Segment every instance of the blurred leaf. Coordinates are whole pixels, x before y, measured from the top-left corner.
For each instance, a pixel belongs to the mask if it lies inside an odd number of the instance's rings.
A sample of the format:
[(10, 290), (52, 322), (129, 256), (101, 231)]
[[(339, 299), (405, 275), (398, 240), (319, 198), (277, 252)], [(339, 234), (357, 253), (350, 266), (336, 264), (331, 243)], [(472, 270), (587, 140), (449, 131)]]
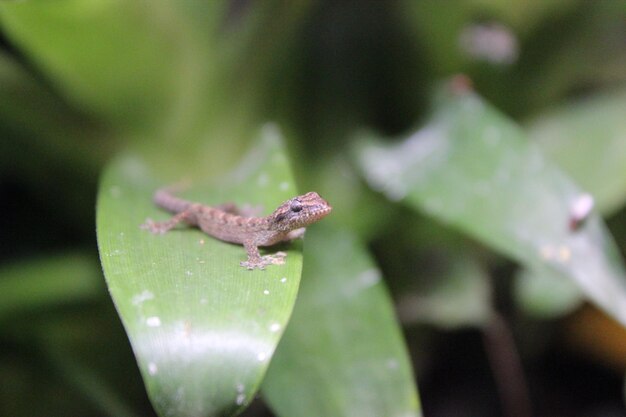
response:
[[(482, 74), (478, 90), (487, 95), (484, 90), (489, 90), (491, 96), (498, 101), (501, 108), (506, 109), (508, 113), (525, 115), (559, 101), (575, 92), (605, 83), (609, 85), (618, 81), (625, 82), (623, 67), (626, 55), (623, 43), (624, 25), (623, 21), (624, 11), (623, 5), (618, 2), (591, 2), (574, 0), (564, 7), (549, 15), (531, 32), (521, 40), (521, 48), (520, 59), (510, 72), (501, 77), (496, 74)], [(491, 81), (495, 77), (499, 78), (497, 82)]]
[(510, 28), (517, 35), (529, 33), (547, 19), (571, 10), (577, 3), (570, 0), (536, 0), (526, 1), (482, 0), (458, 1), (451, 8), (449, 3), (432, 0), (413, 1), (409, 0), (400, 2), (400, 7), (408, 24), (415, 29), (416, 37), (425, 47), (434, 65), (434, 69), (440, 74), (448, 74), (467, 70), (471, 60), (464, 52), (461, 46), (460, 40), (463, 30), (471, 25), (482, 23), (491, 23), (496, 22)]
[(493, 308), (491, 299), (492, 282), (484, 265), (484, 250), (457, 231), (443, 225), (432, 218), (420, 215), (414, 211), (401, 206), (386, 204), (397, 209), (385, 222), (386, 226), (383, 232), (377, 236), (373, 243), (372, 248), (388, 278), (388, 284), (396, 302), (399, 318), (403, 324), (427, 323), (445, 329), (455, 329), (461, 327), (481, 327), (490, 320)]
[(593, 195), (597, 208), (603, 213), (611, 214), (621, 207), (626, 200), (626, 103), (626, 89), (591, 97), (563, 107), (534, 119), (528, 125), (530, 138), (535, 140), (546, 154), (548, 155), (584, 189)]
[(33, 167), (27, 158), (17, 158), (26, 151), (36, 153), (37, 158), (52, 160), (61, 165), (71, 165), (87, 172), (93, 171), (107, 153), (106, 145), (102, 133), (97, 127), (68, 107), (63, 101), (31, 75), (23, 66), (5, 54), (0, 53), (0, 127), (12, 140), (3, 141), (1, 155), (3, 168), (18, 163), (31, 166), (31, 171), (41, 174), (41, 166)]
[[(0, 384), (0, 415), (29, 417), (35, 415), (57, 416), (64, 417), (70, 415), (96, 415), (127, 416), (134, 415), (132, 408), (140, 409), (142, 417), (152, 415), (147, 397), (126, 337), (112, 304), (107, 298), (99, 297), (95, 301), (51, 309), (42, 310), (42, 314), (30, 314), (12, 315), (11, 320), (2, 322), (2, 348), (0, 352), (0, 373), (5, 377), (12, 378), (10, 384)], [(99, 287), (104, 283), (98, 279)]]
[[(161, 129), (172, 128), (168, 123), (179, 123), (181, 118), (188, 118), (199, 110), (197, 102), (208, 78), (214, 73), (210, 44), (211, 39), (192, 25), (184, 2), (150, 1), (123, 2), (111, 0), (88, 2), (73, 0), (52, 1), (0, 2), (0, 20), (4, 32), (47, 73), (62, 86), (62, 91), (80, 106), (127, 126), (149, 126), (154, 123)], [(223, 1), (206, 2), (205, 9), (215, 11), (205, 13), (206, 17), (214, 15), (212, 20), (206, 18), (205, 25), (215, 31), (217, 12), (224, 5)]]
[[(289, 245), (286, 265), (269, 267), (263, 271), (248, 271), (238, 265), (247, 255), (242, 247), (215, 240), (196, 229), (181, 228), (162, 235), (153, 235), (138, 227), (149, 217), (160, 220), (170, 217), (154, 206), (151, 200), (154, 190), (173, 181), (162, 177), (157, 168), (141, 157), (127, 154), (113, 162), (103, 177), (98, 198), (97, 223), (99, 248), (108, 286), (129, 337), (154, 406), (161, 416), (203, 416), (232, 415), (249, 402), (256, 391), (292, 310), (299, 283), (302, 261), (299, 242)], [(209, 204), (232, 201), (238, 204), (263, 204), (265, 213), (296, 193), (281, 143), (280, 135), (274, 126), (265, 126), (260, 141), (238, 168), (223, 178), (201, 178), (187, 195), (189, 199)], [(179, 168), (179, 175), (185, 175), (187, 161), (171, 154), (170, 165)]]
[(472, 4), (474, 9), (474, 19), (479, 15), (485, 15), (502, 20), (511, 25), (521, 32), (526, 32), (547, 18), (571, 9), (577, 5), (578, 0), (519, 0), (515, 1), (499, 0), (470, 0), (468, 3)]
[[(59, 213), (72, 213), (67, 222), (73, 228), (93, 229), (93, 200), (84, 196), (92, 196), (99, 170), (112, 150), (111, 137), (98, 125), (67, 105), (22, 65), (7, 55), (0, 53), (0, 135), (4, 140), (0, 141), (0, 175), (22, 184), (35, 195), (43, 210), (53, 210)], [(28, 230), (21, 229), (20, 234), (27, 240)], [(29, 216), (20, 209), (20, 215)]]
[[(324, 196), (328, 201), (332, 201), (333, 213), (325, 223), (333, 223), (340, 227), (349, 229), (356, 232), (362, 240), (366, 240), (380, 231), (384, 229), (393, 216), (389, 215), (389, 211), (394, 209), (379, 194), (373, 192), (365, 185), (344, 154), (337, 154), (330, 158), (308, 158), (308, 153), (302, 153), (301, 158), (305, 160), (298, 167), (305, 166), (297, 171), (307, 173), (299, 182), (309, 189), (317, 189), (324, 190)], [(317, 162), (317, 164), (306, 166), (307, 162)]]
[(456, 227), (531, 268), (547, 267), (574, 280), (586, 295), (622, 323), (626, 325), (626, 283), (623, 264), (614, 243), (598, 215), (593, 213), (576, 232), (569, 229), (570, 208), (582, 193), (569, 179), (545, 159), (537, 147), (527, 141), (518, 127), (470, 92), (459, 93), (442, 99), (430, 123), (407, 140), (397, 145), (384, 144), (371, 138), (369, 143), (362, 141), (356, 149), (358, 161), (370, 185), (395, 201), (404, 200), (409, 205)]
[(410, 363), (398, 324), (380, 274), (364, 248), (352, 234), (320, 225), (307, 233), (307, 259), (302, 287), (293, 317), (274, 357), (263, 386), (263, 393), (276, 413), (281, 416), (417, 416), (421, 414)]
[[(113, 361), (120, 361), (120, 358), (112, 347), (113, 343), (110, 326), (103, 320), (93, 316), (90, 311), (83, 311), (80, 318), (68, 316), (46, 321), (37, 329), (37, 344), (49, 366), (54, 372), (55, 376), (81, 395), (90, 405), (105, 415), (113, 417), (132, 417), (137, 415), (127, 402), (131, 397), (130, 392), (131, 384), (128, 369), (124, 373), (124, 381), (115, 381), (119, 384), (113, 386), (102, 371), (107, 360), (109, 369)], [(93, 330), (97, 325), (97, 331)]]
[(466, 326), (483, 326), (489, 321), (492, 311), (490, 282), (486, 272), (477, 260), (466, 254), (447, 253), (445, 258), (438, 260), (439, 267), (432, 270), (422, 270), (418, 276), (414, 278), (414, 286), (400, 294), (397, 303), (399, 316), (403, 323), (427, 323), (447, 329), (453, 329)]
[(107, 415), (113, 417), (132, 417), (139, 416), (128, 406), (124, 400), (125, 392), (121, 390), (116, 392), (111, 386), (107, 385), (99, 375), (91, 369), (80, 363), (72, 356), (66, 352), (49, 353), (56, 365), (73, 388), (80, 392), (97, 406), (102, 415)]
[(95, 260), (89, 255), (77, 253), (66, 254), (27, 260), (4, 266), (0, 269), (0, 320), (9, 315), (21, 311), (46, 308), (53, 305), (79, 301), (94, 298), (103, 290), (100, 279), (101, 274)]
[(187, 1), (174, 2), (163, 0), (124, 2), (109, 0), (85, 3), (77, 0), (63, 0), (54, 2), (0, 2), (0, 22), (8, 38), (32, 60), (44, 75), (57, 84), (59, 92), (87, 113), (105, 120), (115, 128), (132, 132), (126, 139), (140, 139), (150, 147), (156, 141), (188, 147), (190, 153), (197, 148), (197, 141), (210, 136), (247, 132), (254, 125), (267, 118), (276, 99), (284, 87), (282, 72), (277, 69), (285, 51), (293, 42), (293, 33), (308, 10), (308, 1), (248, 3), (240, 3), (221, 0), (207, 2)]
[[(621, 90), (590, 97), (543, 114), (528, 123), (529, 136), (585, 190), (593, 195), (595, 205), (600, 212), (607, 214), (613, 213), (621, 207), (626, 200), (626, 121), (623, 110), (626, 106), (626, 91)], [(546, 270), (539, 272), (525, 270), (516, 277), (516, 296), (522, 307), (531, 314), (542, 317), (557, 317), (569, 313), (582, 303), (582, 294), (572, 283)]]
[(578, 307), (583, 301), (584, 296), (580, 289), (572, 281), (568, 280), (564, 276), (557, 274), (546, 268), (540, 271), (523, 269), (515, 276), (515, 286), (514, 288), (516, 300), (525, 311), (531, 315), (541, 318), (550, 318), (559, 317), (569, 313)]
[(41, 362), (20, 354), (8, 355), (4, 353), (0, 358), (0, 374), (6, 383), (0, 384), (0, 414), (4, 416), (21, 417), (29, 417), (43, 415), (51, 417), (81, 416), (93, 414), (93, 408), (86, 404), (76, 392), (68, 389), (66, 385), (53, 376)]

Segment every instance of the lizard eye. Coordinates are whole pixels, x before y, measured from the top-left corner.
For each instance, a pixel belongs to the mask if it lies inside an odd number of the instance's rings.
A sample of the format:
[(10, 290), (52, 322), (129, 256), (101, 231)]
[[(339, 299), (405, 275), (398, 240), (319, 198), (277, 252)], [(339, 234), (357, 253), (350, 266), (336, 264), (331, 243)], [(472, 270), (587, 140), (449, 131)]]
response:
[(300, 212), (302, 209), (302, 204), (297, 200), (296, 200), (292, 202), (290, 208), (292, 212)]

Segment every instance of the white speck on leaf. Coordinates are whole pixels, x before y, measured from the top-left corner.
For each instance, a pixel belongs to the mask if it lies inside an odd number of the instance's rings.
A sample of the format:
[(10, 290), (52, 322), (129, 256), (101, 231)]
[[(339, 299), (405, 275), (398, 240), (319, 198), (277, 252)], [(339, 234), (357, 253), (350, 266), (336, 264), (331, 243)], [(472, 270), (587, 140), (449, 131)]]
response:
[(259, 352), (257, 356), (258, 361), (263, 362), (267, 357), (266, 353), (262, 352)]
[(154, 375), (158, 372), (158, 368), (156, 364), (157, 363), (151, 362), (148, 365), (148, 370), (150, 375)]
[(236, 404), (238, 405), (242, 405), (244, 403), (245, 399), (245, 394), (241, 393), (237, 395), (236, 400)]
[(139, 305), (148, 300), (150, 300), (154, 298), (154, 294), (148, 290), (144, 290), (144, 291), (140, 293), (133, 296), (131, 300), (132, 304), (135, 305)]
[(193, 275), (192, 271), (188, 270), (187, 269), (186, 274), (187, 276), (191, 276)]
[(278, 323), (272, 323), (269, 328), (271, 332), (275, 332), (274, 333), (280, 330), (281, 329), (281, 325)]
[(358, 281), (365, 287), (369, 287), (379, 282), (381, 277), (379, 271), (376, 269), (370, 269), (361, 273), (358, 277)]
[(581, 223), (585, 221), (590, 214), (594, 206), (594, 201), (593, 197), (589, 194), (583, 194), (578, 196), (575, 201), (571, 204), (570, 211), (570, 222), (574, 227), (578, 227)]
[(150, 327), (157, 327), (161, 326), (161, 321), (159, 317), (157, 316), (153, 316), (146, 319), (146, 324)]
[(266, 295), (269, 295), (270, 293), (270, 291), (266, 289), (262, 292)]
[(356, 294), (361, 291), (371, 287), (379, 282), (381, 278), (380, 273), (377, 269), (372, 268), (364, 271), (358, 275), (352, 280), (346, 284), (343, 290), (345, 295), (350, 297)]
[(501, 24), (495, 23), (487, 24), (471, 24), (462, 29), (458, 40), (461, 51), (468, 56), (476, 60), (486, 61), (493, 64), (507, 65), (513, 63), (517, 60), (519, 53), (519, 47), (517, 38), (511, 29)]
[(288, 278), (284, 277), (282, 278), (281, 278), (280, 282), (282, 283), (286, 283), (287, 279)]

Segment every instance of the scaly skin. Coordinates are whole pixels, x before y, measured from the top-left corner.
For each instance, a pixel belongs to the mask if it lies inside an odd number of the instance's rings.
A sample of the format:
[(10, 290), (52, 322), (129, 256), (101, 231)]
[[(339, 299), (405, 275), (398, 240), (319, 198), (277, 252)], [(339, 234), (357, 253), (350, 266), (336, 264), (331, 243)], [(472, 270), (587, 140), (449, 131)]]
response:
[(196, 203), (179, 198), (172, 194), (171, 189), (165, 188), (157, 191), (154, 196), (155, 204), (175, 214), (169, 221), (156, 223), (149, 218), (141, 227), (157, 234), (164, 234), (182, 221), (190, 225), (198, 227), (207, 234), (220, 240), (243, 245), (247, 252), (248, 257), (247, 261), (243, 261), (239, 264), (248, 269), (262, 269), (271, 264), (284, 264), (286, 255), (283, 251), (272, 255), (261, 256), (257, 247), (274, 245), (280, 242), (289, 241), (304, 236), (305, 227), (322, 219), (331, 212), (332, 207), (314, 191), (293, 198), (284, 202), (270, 215), (263, 217), (246, 217), (233, 204), (213, 207)]

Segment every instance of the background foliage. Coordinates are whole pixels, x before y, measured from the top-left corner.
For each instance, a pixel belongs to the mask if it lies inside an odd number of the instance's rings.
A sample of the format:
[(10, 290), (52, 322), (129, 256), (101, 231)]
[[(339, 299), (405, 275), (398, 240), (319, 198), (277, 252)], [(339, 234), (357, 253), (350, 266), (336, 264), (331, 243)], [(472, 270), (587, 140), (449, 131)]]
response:
[[(626, 368), (626, 279), (623, 262), (626, 234), (626, 12), (622, 1), (356, 1), (158, 1), (5, 0), (0, 2), (0, 374), (0, 416), (244, 415), (249, 416), (471, 416), (620, 416), (625, 414), (623, 381)], [(334, 205), (332, 216), (310, 229), (304, 244), (289, 246), (288, 266), (252, 274), (237, 267), (244, 250), (183, 230), (157, 240), (137, 228), (144, 217), (167, 218), (148, 201), (153, 188), (183, 178), (193, 179), (187, 196), (208, 203), (230, 200), (269, 209), (295, 193), (316, 190)], [(592, 209), (579, 208), (588, 193), (595, 201)]]

